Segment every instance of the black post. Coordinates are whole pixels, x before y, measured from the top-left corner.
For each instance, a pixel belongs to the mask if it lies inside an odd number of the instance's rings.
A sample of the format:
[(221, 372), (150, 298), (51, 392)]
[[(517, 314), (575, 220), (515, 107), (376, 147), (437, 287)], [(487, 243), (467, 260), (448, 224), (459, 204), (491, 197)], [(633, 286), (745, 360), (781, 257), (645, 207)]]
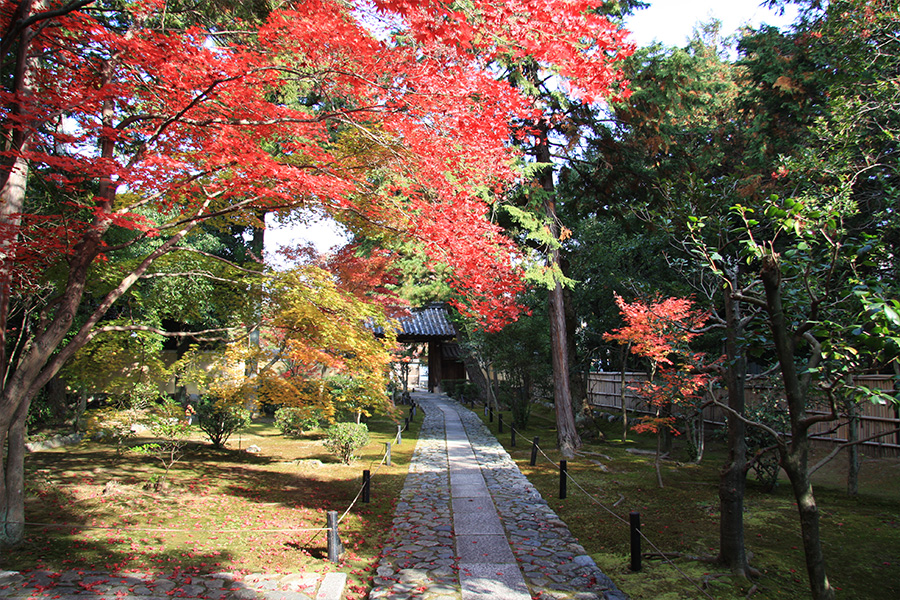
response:
[(402, 443), (402, 426), (398, 424), (397, 427), (398, 431), (397, 432), (396, 440), (396, 444), (399, 445)]
[(363, 478), (362, 501), (364, 503), (370, 503), (370, 482), (371, 476), (369, 470), (363, 470)]
[(641, 547), (640, 524), (640, 513), (633, 510), (630, 514), (630, 523), (631, 563), (630, 569), (636, 572), (641, 570)]
[(560, 472), (559, 495), (559, 499), (566, 499), (567, 495), (567, 460), (560, 460)]
[(385, 442), (385, 461), (387, 466), (392, 466), (391, 453), (392, 444), (389, 442)]
[(510, 426), (511, 436), (511, 447), (515, 447), (516, 445), (516, 430), (514, 426)]
[(410, 421), (410, 419), (409, 417), (405, 417), (405, 420), (403, 429), (404, 431), (408, 430)]
[(503, 432), (503, 424), (502, 413), (498, 413), (498, 434), (502, 434)]
[(492, 408), (489, 408), (488, 413), (489, 418), (489, 422), (493, 422), (494, 413)]
[(415, 419), (416, 414), (417, 410), (417, 405), (415, 404), (414, 403), (410, 409), (409, 418), (410, 421), (414, 421)]
[(327, 546), (328, 560), (334, 563), (338, 563), (343, 550), (338, 530), (338, 515), (337, 511), (327, 511)]
[(539, 444), (539, 437), (535, 437), (533, 441), (531, 452), (530, 465), (535, 467), (536, 463)]

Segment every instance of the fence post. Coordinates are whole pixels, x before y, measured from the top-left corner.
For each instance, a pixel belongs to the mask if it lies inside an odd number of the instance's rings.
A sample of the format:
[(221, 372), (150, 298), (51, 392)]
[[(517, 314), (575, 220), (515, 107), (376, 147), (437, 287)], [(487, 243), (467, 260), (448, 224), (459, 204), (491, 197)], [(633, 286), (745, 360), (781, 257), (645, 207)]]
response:
[(636, 511), (630, 512), (630, 530), (631, 560), (630, 570), (637, 572), (641, 570), (641, 547), (640, 524), (640, 513)]
[(559, 499), (566, 499), (567, 495), (567, 460), (560, 460), (560, 471), (559, 494)]
[(403, 429), (404, 431), (408, 430), (410, 421), (410, 419), (409, 417), (405, 417), (405, 419)]
[(415, 404), (414, 403), (410, 409), (409, 418), (410, 421), (414, 421), (415, 419), (416, 414), (417, 410), (417, 405)]
[(498, 413), (498, 434), (502, 434), (503, 432), (503, 424), (502, 413)]
[(371, 493), (370, 485), (371, 475), (369, 470), (363, 470), (363, 477), (362, 500), (363, 503), (370, 503), (370, 499)]
[(516, 431), (515, 427), (512, 425), (510, 426), (511, 436), (511, 447), (515, 447), (516, 445)]
[(537, 455), (539, 446), (539, 437), (535, 437), (533, 441), (531, 452), (530, 462), (530, 466), (536, 466)]
[(327, 545), (328, 561), (335, 563), (339, 562), (340, 556), (343, 552), (343, 548), (338, 531), (338, 516), (337, 511), (327, 511)]
[(402, 426), (398, 424), (397, 427), (396, 445), (400, 445), (402, 441), (402, 435), (401, 437), (402, 430)]
[(391, 450), (392, 446), (391, 442), (385, 442), (385, 460), (387, 466), (392, 466), (391, 454)]
[(494, 413), (493, 412), (493, 408), (489, 408), (488, 410), (489, 422), (493, 422)]

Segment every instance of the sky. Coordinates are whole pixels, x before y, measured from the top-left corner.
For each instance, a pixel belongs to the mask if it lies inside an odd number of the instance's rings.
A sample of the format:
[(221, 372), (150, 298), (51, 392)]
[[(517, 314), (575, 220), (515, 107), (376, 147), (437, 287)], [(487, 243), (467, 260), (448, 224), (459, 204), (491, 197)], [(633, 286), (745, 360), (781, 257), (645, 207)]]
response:
[[(781, 27), (789, 25), (793, 19), (793, 13), (780, 16), (776, 12), (760, 6), (761, 0), (646, 0), (650, 6), (627, 18), (626, 27), (632, 34), (632, 40), (639, 46), (645, 46), (657, 41), (669, 46), (684, 46), (691, 36), (697, 24), (714, 18), (722, 21), (722, 35), (730, 35), (746, 24), (757, 26), (763, 23)], [(278, 262), (272, 251), (280, 244), (292, 244), (299, 239), (312, 241), (320, 252), (326, 252), (347, 242), (348, 238), (335, 222), (323, 221), (299, 231), (271, 226), (267, 228), (266, 235), (267, 257)]]
[(626, 20), (626, 28), (632, 32), (632, 39), (641, 47), (657, 41), (669, 46), (684, 46), (698, 23), (708, 21), (714, 18), (722, 22), (724, 34), (730, 35), (746, 24), (757, 25), (764, 23), (776, 26), (786, 26), (792, 22), (795, 9), (780, 17), (775, 11), (760, 6), (761, 0), (646, 0), (650, 6), (637, 12)]

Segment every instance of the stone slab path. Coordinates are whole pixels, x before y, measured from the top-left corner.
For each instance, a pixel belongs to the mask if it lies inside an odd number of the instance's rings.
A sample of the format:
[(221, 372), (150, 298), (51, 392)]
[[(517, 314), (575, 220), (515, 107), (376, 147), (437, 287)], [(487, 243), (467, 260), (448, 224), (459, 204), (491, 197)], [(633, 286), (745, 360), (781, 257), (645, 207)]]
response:
[(454, 401), (439, 395), (419, 393), (412, 396), (425, 413), (419, 440), (396, 512), (391, 534), (380, 561), (371, 600), (529, 600), (533, 598), (568, 600), (626, 600), (626, 596), (604, 575), (476, 415)]

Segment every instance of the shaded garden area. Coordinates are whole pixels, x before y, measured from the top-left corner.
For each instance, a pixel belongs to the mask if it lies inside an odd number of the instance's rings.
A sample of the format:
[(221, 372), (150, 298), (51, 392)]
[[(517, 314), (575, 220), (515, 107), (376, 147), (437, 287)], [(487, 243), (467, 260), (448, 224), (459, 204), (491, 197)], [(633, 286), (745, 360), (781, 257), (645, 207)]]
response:
[[(343, 571), (350, 574), (349, 597), (357, 597), (366, 586), (384, 535), (390, 528), (395, 500), (401, 488), (412, 452), (418, 423), (413, 422), (407, 435), (414, 439), (392, 445), (392, 466), (381, 465), (386, 442), (396, 441), (397, 426), (391, 419), (369, 419), (370, 439), (352, 465), (345, 465), (323, 446), (324, 433), (312, 431), (297, 438), (286, 437), (268, 420), (257, 421), (234, 437), (225, 449), (215, 449), (195, 435), (186, 448), (184, 458), (171, 467), (168, 490), (158, 493), (149, 484), (163, 470), (153, 458), (127, 451), (118, 453), (115, 446), (86, 441), (74, 446), (31, 453), (28, 458), (27, 524), (25, 545), (4, 556), (3, 568), (13, 570), (87, 571), (207, 574), (222, 572), (258, 573)], [(337, 565), (327, 562), (325, 526), (327, 510), (343, 514), (360, 490), (363, 468), (373, 471), (371, 503), (356, 503), (338, 527), (346, 551)], [(259, 452), (247, 452), (249, 446), (258, 446)]]
[[(760, 571), (758, 578), (743, 581), (713, 562), (718, 552), (719, 522), (718, 479), (725, 456), (721, 440), (711, 439), (702, 462), (692, 463), (686, 441), (677, 438), (671, 458), (662, 462), (663, 489), (658, 486), (654, 463), (656, 437), (650, 434), (629, 434), (627, 442), (621, 442), (621, 424), (601, 419), (593, 437), (568, 464), (567, 499), (559, 499), (559, 452), (553, 448), (552, 414), (537, 406), (527, 428), (521, 428), (515, 448), (510, 446), (509, 422), (499, 438), (520, 468), (576, 536), (601, 569), (632, 599), (674, 600), (712, 597), (717, 600), (798, 598), (809, 594), (796, 507), (784, 475), (771, 493), (751, 476), (746, 493), (744, 518), (751, 565)], [(863, 458), (858, 496), (849, 496), (846, 491), (847, 464), (845, 455), (816, 472), (815, 482), (822, 518), (822, 536), (828, 559), (829, 577), (841, 597), (863, 600), (880, 600), (900, 594), (900, 488), (896, 484), (900, 463), (897, 458)], [(656, 548), (644, 541), (641, 572), (630, 571), (629, 511), (640, 511), (642, 530)], [(535, 436), (542, 440), (536, 466), (530, 466), (531, 442)], [(496, 414), (493, 423), (482, 417), (492, 431), (497, 432)], [(813, 454), (823, 457), (829, 449), (819, 447)], [(603, 442), (596, 439), (597, 431), (605, 435)]]

